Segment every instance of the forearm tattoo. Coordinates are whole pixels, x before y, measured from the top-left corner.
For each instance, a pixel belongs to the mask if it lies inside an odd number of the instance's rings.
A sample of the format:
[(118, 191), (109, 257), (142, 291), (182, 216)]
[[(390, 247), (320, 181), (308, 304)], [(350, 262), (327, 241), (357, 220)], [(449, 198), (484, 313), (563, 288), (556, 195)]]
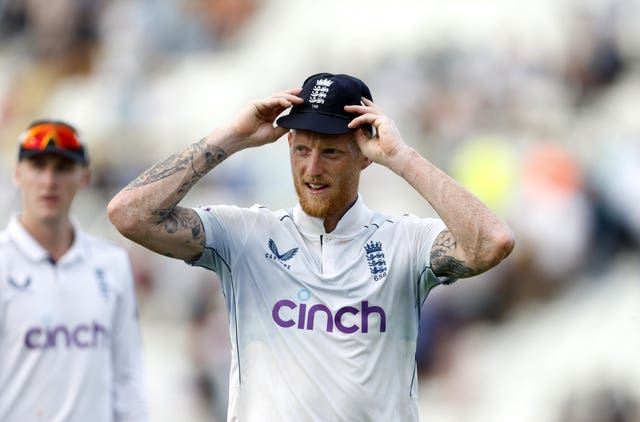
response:
[[(148, 204), (141, 211), (149, 217), (148, 223), (159, 228), (169, 235), (176, 235), (180, 238), (185, 239), (185, 247), (192, 250), (195, 243), (204, 248), (205, 238), (201, 222), (193, 209), (178, 207), (177, 205), (187, 192), (208, 172), (228, 157), (225, 150), (218, 146), (210, 146), (202, 139), (184, 150), (153, 166), (142, 174), (127, 186), (124, 190), (129, 190), (159, 182), (171, 176), (176, 174), (176, 182), (169, 182), (166, 186), (160, 185), (157, 196), (153, 192), (144, 194), (152, 196), (142, 203)], [(171, 254), (165, 251), (163, 255), (171, 257)], [(158, 252), (162, 253), (162, 247), (158, 247)], [(180, 183), (177, 187), (172, 183)]]
[[(193, 174), (179, 188), (178, 193), (183, 193), (191, 188), (205, 174), (227, 158), (227, 154), (225, 150), (218, 146), (212, 147), (207, 146), (204, 138), (189, 147), (180, 154), (174, 154), (166, 160), (156, 164), (146, 171), (128, 185), (125, 189), (131, 189), (153, 183), (180, 172), (190, 167)], [(203, 168), (198, 171), (195, 167), (195, 157), (204, 153), (205, 163)]]
[(443, 230), (437, 237), (431, 250), (430, 260), (432, 269), (437, 276), (445, 276), (459, 278), (467, 277), (477, 274), (476, 270), (466, 265), (465, 261), (450, 256), (449, 253), (454, 250), (457, 244), (449, 230)]

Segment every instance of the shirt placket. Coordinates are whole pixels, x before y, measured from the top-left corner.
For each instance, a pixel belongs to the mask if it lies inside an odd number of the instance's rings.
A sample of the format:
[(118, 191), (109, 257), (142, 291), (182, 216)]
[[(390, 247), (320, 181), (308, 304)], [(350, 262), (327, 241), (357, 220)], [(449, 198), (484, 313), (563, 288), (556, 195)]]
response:
[(323, 235), (322, 248), (322, 272), (325, 274), (329, 274), (333, 273), (336, 269), (336, 241), (334, 237), (328, 234)]

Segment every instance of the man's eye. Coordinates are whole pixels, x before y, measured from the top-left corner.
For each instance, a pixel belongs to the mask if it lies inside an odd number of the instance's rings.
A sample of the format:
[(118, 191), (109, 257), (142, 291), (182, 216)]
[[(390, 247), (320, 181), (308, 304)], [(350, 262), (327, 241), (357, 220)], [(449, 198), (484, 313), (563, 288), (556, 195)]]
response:
[(56, 165), (55, 170), (58, 172), (70, 172), (74, 170), (74, 163), (70, 162), (66, 162), (61, 164)]

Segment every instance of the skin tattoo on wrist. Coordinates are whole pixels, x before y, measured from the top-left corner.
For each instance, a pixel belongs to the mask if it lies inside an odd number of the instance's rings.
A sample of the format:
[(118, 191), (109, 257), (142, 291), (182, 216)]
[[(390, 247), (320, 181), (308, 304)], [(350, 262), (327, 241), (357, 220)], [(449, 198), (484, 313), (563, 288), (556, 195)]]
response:
[(434, 243), (431, 252), (430, 258), (432, 269), (438, 276), (446, 276), (458, 278), (467, 277), (478, 273), (474, 269), (467, 266), (463, 260), (460, 260), (449, 255), (449, 252), (455, 248), (457, 244), (449, 230), (444, 230), (439, 234)]

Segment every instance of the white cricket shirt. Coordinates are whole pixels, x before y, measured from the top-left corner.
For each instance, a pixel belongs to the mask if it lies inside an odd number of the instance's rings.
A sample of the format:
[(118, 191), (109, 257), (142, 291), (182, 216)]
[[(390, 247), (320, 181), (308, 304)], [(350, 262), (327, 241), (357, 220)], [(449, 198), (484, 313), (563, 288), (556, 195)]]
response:
[(350, 421), (418, 421), (417, 400), (417, 376), (415, 356), (421, 306), (430, 289), (441, 282), (429, 268), (430, 249), (435, 238), (445, 227), (440, 219), (423, 219), (408, 215), (393, 217), (371, 212), (359, 198), (331, 233), (325, 233), (322, 220), (310, 217), (297, 206), (291, 210), (270, 211), (257, 205), (249, 209), (230, 206), (217, 206), (195, 209), (203, 223), (206, 236), (205, 252), (194, 264), (216, 271), (221, 281), (229, 314), (232, 349), (229, 421)]
[(50, 261), (47, 253), (25, 229), (14, 214), (5, 230), (0, 233), (0, 422), (81, 422), (148, 421), (143, 391), (141, 348), (132, 273), (127, 254), (123, 249), (75, 229), (75, 243), (55, 265)]

